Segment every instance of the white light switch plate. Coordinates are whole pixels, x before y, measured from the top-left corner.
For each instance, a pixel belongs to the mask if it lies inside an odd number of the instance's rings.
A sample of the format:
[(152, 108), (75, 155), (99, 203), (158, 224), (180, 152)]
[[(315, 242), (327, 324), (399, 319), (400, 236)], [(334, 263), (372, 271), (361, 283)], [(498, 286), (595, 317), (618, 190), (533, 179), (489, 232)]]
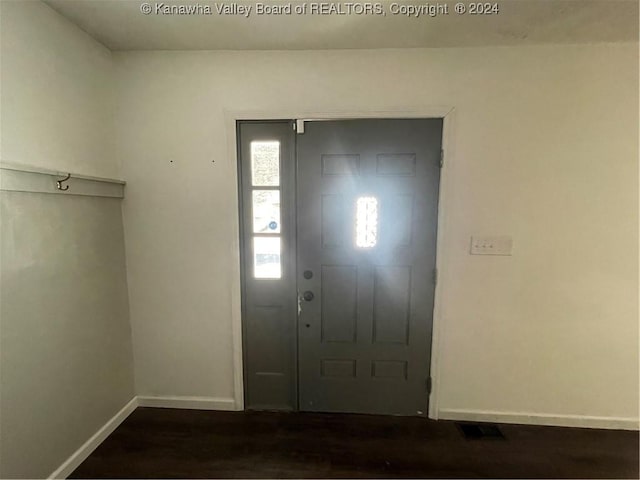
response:
[(512, 255), (512, 249), (513, 241), (511, 236), (472, 236), (470, 254), (473, 255), (503, 255), (508, 256)]

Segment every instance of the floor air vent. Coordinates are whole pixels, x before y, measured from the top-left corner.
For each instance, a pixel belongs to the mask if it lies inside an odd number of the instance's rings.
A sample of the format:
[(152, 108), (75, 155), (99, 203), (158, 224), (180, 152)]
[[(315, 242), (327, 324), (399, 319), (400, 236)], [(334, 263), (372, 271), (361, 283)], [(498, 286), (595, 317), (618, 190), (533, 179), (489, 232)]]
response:
[(487, 424), (456, 423), (458, 427), (466, 439), (472, 440), (475, 439), (505, 439), (504, 435), (496, 425)]

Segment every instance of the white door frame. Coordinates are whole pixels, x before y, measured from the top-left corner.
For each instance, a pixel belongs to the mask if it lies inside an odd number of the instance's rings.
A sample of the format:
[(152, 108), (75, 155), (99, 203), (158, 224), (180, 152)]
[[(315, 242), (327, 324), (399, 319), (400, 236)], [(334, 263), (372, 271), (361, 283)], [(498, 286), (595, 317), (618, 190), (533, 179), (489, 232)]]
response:
[[(437, 419), (440, 384), (439, 366), (440, 348), (444, 331), (445, 316), (443, 300), (447, 284), (448, 244), (447, 212), (448, 201), (453, 195), (454, 135), (455, 108), (447, 106), (426, 106), (406, 108), (383, 108), (379, 110), (356, 110), (338, 111), (318, 109), (314, 110), (224, 110), (227, 139), (228, 158), (227, 169), (234, 204), (229, 206), (232, 211), (238, 211), (238, 163), (236, 122), (243, 120), (269, 120), (302, 119), (324, 120), (418, 118), (443, 118), (442, 146), (444, 153), (444, 164), (441, 170), (439, 196), (437, 230), (436, 267), (439, 274), (435, 290), (430, 375), (432, 379), (432, 389), (429, 399), (428, 418)], [(233, 218), (231, 247), (229, 252), (231, 279), (231, 308), (234, 400), (236, 410), (244, 410), (243, 358), (242, 345), (241, 278), (239, 218), (237, 214)]]

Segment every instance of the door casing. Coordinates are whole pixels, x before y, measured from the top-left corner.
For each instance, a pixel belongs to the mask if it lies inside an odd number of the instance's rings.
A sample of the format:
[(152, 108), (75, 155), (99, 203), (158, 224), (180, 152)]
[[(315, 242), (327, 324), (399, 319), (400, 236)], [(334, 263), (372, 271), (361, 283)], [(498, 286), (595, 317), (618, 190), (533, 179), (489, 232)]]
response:
[[(443, 306), (447, 283), (447, 271), (444, 267), (448, 262), (448, 243), (447, 215), (448, 199), (452, 197), (453, 177), (455, 164), (453, 147), (454, 143), (455, 108), (444, 106), (427, 106), (417, 109), (386, 109), (363, 111), (328, 111), (324, 110), (306, 111), (287, 110), (225, 111), (225, 120), (227, 136), (227, 157), (226, 172), (236, 205), (232, 210), (237, 212), (239, 193), (238, 184), (237, 122), (245, 120), (266, 121), (286, 118), (313, 121), (332, 120), (420, 118), (441, 118), (443, 122), (443, 136), (442, 140), (443, 164), (440, 174), (440, 183), (438, 205), (436, 263), (438, 275), (435, 289), (430, 376), (432, 380), (428, 417), (432, 419), (438, 419), (438, 400), (440, 388), (439, 362), (440, 346), (443, 341), (445, 312)], [(244, 410), (244, 393), (242, 337), (242, 303), (240, 225), (238, 215), (233, 215), (232, 233), (233, 237), (230, 250), (232, 338), (234, 405), (236, 410)]]

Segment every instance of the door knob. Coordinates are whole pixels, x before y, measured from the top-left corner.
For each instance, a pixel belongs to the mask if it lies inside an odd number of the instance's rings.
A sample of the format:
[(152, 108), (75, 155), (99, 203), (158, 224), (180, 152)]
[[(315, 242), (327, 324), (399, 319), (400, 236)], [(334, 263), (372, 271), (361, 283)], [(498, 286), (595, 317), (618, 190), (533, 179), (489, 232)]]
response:
[(303, 297), (305, 301), (312, 301), (314, 298), (314, 294), (310, 291), (306, 291), (303, 293)]

